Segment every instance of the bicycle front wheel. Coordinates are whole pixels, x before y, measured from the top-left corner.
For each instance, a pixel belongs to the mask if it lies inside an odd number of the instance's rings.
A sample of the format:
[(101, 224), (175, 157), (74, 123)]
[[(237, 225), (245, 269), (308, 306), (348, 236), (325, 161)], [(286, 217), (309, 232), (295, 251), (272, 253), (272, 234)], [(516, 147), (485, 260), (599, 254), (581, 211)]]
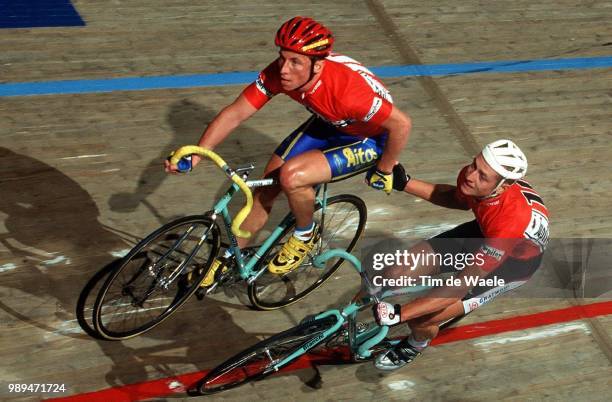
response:
[(295, 327), (275, 335), (270, 338), (260, 342), (244, 351), (232, 357), (209, 372), (204, 378), (199, 381), (189, 393), (194, 394), (212, 394), (232, 388), (251, 381), (260, 380), (292, 362), (287, 362), (280, 367), (276, 364), (308, 343), (308, 350), (312, 350), (327, 338), (322, 335), (336, 323), (336, 317), (330, 316), (322, 319), (305, 322)]
[(312, 263), (312, 259), (324, 251), (331, 249), (341, 249), (351, 252), (364, 230), (367, 218), (367, 209), (364, 202), (358, 197), (346, 194), (329, 197), (325, 209), (318, 205), (314, 214), (314, 219), (322, 225), (321, 239), (310, 255), (305, 258), (303, 264), (295, 270), (283, 275), (272, 274), (266, 268), (269, 261), (280, 249), (293, 233), (295, 225), (289, 226), (283, 233), (262, 259), (261, 269), (266, 269), (248, 288), (249, 299), (254, 307), (263, 310), (271, 310), (286, 306), (296, 302), (307, 295), (326, 281), (340, 266), (344, 260), (339, 258), (328, 259), (326, 266), (322, 268), (315, 267)]
[(109, 340), (122, 340), (144, 333), (162, 322), (180, 307), (197, 289), (201, 280), (219, 251), (220, 246), (219, 231), (215, 222), (207, 216), (189, 216), (171, 222), (161, 227), (141, 241), (123, 258), (115, 270), (108, 278), (98, 293), (94, 306), (93, 319), (96, 331), (103, 337)]

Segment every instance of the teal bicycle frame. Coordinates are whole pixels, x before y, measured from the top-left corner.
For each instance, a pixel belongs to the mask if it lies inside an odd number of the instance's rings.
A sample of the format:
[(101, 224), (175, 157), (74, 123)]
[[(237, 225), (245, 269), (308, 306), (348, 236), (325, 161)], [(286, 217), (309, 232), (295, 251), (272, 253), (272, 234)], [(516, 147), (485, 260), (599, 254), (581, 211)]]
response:
[[(315, 316), (312, 321), (317, 320), (332, 316), (336, 317), (336, 323), (331, 327), (305, 344), (288, 356), (272, 364), (268, 370), (277, 371), (294, 360), (305, 354), (311, 349), (325, 339), (329, 338), (342, 328), (345, 322), (349, 321), (349, 325), (354, 324), (357, 312), (365, 306), (356, 302), (352, 302), (341, 310), (335, 309), (328, 310)], [(348, 342), (351, 353), (356, 355), (357, 358), (366, 359), (372, 355), (372, 348), (384, 340), (387, 335), (389, 330), (389, 326), (374, 326), (362, 332), (357, 334), (353, 331), (349, 330)], [(314, 266), (322, 266), (328, 258), (339, 257), (349, 261), (361, 276), (363, 280), (369, 288), (373, 288), (369, 279), (363, 272), (360, 261), (353, 255), (341, 249), (333, 249), (325, 252), (314, 259)], [(430, 288), (425, 286), (412, 289), (406, 291), (406, 293), (418, 292)], [(378, 303), (381, 299), (375, 295), (371, 295), (371, 301)], [(400, 340), (389, 340), (391, 345), (398, 343)]]
[[(225, 228), (230, 241), (229, 247), (236, 259), (240, 277), (249, 284), (255, 281), (259, 276), (265, 272), (265, 269), (254, 270), (259, 261), (282, 234), (287, 227), (292, 224), (294, 218), (292, 213), (287, 214), (271, 234), (257, 250), (254, 255), (246, 260), (242, 254), (242, 249), (238, 246), (236, 238), (231, 229), (233, 220), (228, 210), (228, 206), (232, 199), (240, 190), (237, 184), (233, 183), (230, 187), (219, 201), (213, 207), (212, 219), (216, 220), (217, 216), (222, 215)], [(321, 206), (323, 215), (327, 206), (327, 184), (318, 187), (315, 202), (315, 206)], [(262, 179), (260, 180), (244, 180), (248, 187), (264, 187), (274, 184), (274, 179)], [(207, 292), (207, 293), (213, 290), (217, 285), (212, 285)], [(321, 229), (324, 224), (321, 221)], [(322, 196), (319, 196), (322, 190)]]

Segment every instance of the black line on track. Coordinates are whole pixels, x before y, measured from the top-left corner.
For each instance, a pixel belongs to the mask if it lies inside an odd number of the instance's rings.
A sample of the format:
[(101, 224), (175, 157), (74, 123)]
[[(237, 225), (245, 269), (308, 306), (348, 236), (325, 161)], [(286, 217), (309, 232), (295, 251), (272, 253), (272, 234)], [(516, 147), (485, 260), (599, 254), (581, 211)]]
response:
[[(480, 146), (467, 126), (460, 117), (448, 99), (433, 78), (429, 77), (416, 77), (417, 82), (423, 87), (426, 92), (433, 100), (435, 105), (449, 125), (453, 133), (457, 138), (468, 157), (472, 157), (479, 153), (482, 147)], [(419, 65), (423, 64), (418, 56), (408, 41), (400, 34), (397, 26), (386, 11), (380, 0), (365, 0), (370, 11), (377, 21), (387, 37), (389, 37), (392, 43), (398, 50), (402, 63), (406, 64)]]

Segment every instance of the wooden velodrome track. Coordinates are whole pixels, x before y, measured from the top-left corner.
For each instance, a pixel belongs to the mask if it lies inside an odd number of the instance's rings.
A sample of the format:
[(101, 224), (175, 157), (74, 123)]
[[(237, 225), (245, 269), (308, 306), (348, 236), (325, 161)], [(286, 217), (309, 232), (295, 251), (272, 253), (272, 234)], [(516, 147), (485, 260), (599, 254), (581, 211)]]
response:
[[(279, 24), (293, 15), (310, 15), (327, 24), (336, 33), (338, 50), (371, 66), (457, 64), (485, 61), (603, 58), (612, 53), (612, 2), (603, 0), (590, 1), (436, 2), (385, 0), (353, 1), (205, 1), (73, 1), (86, 26), (0, 29), (0, 81), (5, 84), (83, 79), (81, 93), (69, 93), (65, 83), (45, 95), (33, 95), (23, 88), (14, 93), (0, 86), (0, 184), (0, 399), (32, 400), (80, 395), (80, 400), (183, 399), (185, 393), (162, 391), (176, 386), (184, 374), (207, 370), (255, 341), (293, 325), (306, 314), (345, 302), (357, 287), (356, 275), (346, 267), (308, 298), (285, 309), (271, 312), (251, 311), (243, 298), (219, 294), (202, 302), (193, 299), (172, 318), (148, 334), (123, 342), (97, 341), (86, 335), (76, 321), (75, 308), (80, 292), (91, 277), (146, 234), (170, 218), (205, 211), (223, 185), (213, 167), (200, 168), (189, 176), (169, 177), (162, 172), (162, 159), (178, 145), (194, 143), (211, 117), (238, 94), (243, 85), (194, 85), (181, 88), (123, 90), (120, 84), (100, 94), (86, 88), (87, 81), (260, 70), (276, 56), (272, 38)], [(452, 184), (458, 170), (486, 143), (504, 136), (516, 140), (531, 160), (529, 179), (548, 203), (553, 239), (596, 238), (602, 241), (612, 237), (612, 214), (609, 201), (612, 164), (612, 71), (610, 63), (602, 68), (533, 69), (438, 76), (400, 75), (384, 79), (398, 106), (413, 118), (413, 132), (401, 160), (415, 177)], [(459, 325), (482, 323), (480, 329), (492, 328), (491, 320), (505, 320), (497, 332), (484, 330), (467, 339), (454, 338), (432, 347), (410, 367), (384, 376), (370, 365), (328, 365), (286, 373), (209, 398), (223, 400), (492, 400), (611, 400), (612, 323), (610, 281), (603, 275), (598, 298), (576, 299), (573, 292), (541, 297), (503, 297), (473, 313)], [(398, 194), (388, 196), (366, 189), (359, 177), (333, 185), (333, 193), (358, 193), (370, 208), (365, 240), (429, 236), (471, 218), (468, 212), (446, 211)], [(255, 161), (260, 170), (277, 143), (308, 116), (306, 110), (279, 96), (217, 149), (232, 164)], [(9, 394), (8, 383), (65, 383), (65, 394)], [(557, 247), (548, 258), (580, 265), (581, 256), (570, 247)], [(574, 306), (596, 304), (589, 314)], [(275, 218), (287, 210), (281, 200)]]

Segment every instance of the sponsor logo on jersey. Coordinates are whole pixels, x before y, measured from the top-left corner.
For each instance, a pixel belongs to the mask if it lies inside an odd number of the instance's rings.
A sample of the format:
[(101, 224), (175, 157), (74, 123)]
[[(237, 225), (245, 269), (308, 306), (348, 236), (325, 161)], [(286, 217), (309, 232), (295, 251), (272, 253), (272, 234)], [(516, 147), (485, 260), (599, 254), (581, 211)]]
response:
[(543, 252), (547, 245), (549, 240), (549, 223), (547, 217), (543, 214), (533, 208), (530, 222), (524, 232), (524, 236), (536, 244), (542, 252)]
[(266, 88), (265, 88), (262, 76), (260, 75), (255, 82), (256, 88), (266, 96), (271, 98), (274, 95)]
[(363, 71), (357, 71), (360, 75), (377, 95), (381, 97), (391, 103), (393, 103), (393, 100), (388, 90), (378, 81), (370, 75)]
[(487, 244), (483, 244), (485, 245), (482, 245), (481, 250), (484, 254), (492, 257), (498, 261), (500, 261), (503, 256), (506, 253), (502, 250), (500, 250)]
[(374, 97), (373, 100), (371, 107), (368, 113), (363, 119), (364, 123), (370, 120), (380, 109), (383, 103), (382, 99), (378, 97)]

